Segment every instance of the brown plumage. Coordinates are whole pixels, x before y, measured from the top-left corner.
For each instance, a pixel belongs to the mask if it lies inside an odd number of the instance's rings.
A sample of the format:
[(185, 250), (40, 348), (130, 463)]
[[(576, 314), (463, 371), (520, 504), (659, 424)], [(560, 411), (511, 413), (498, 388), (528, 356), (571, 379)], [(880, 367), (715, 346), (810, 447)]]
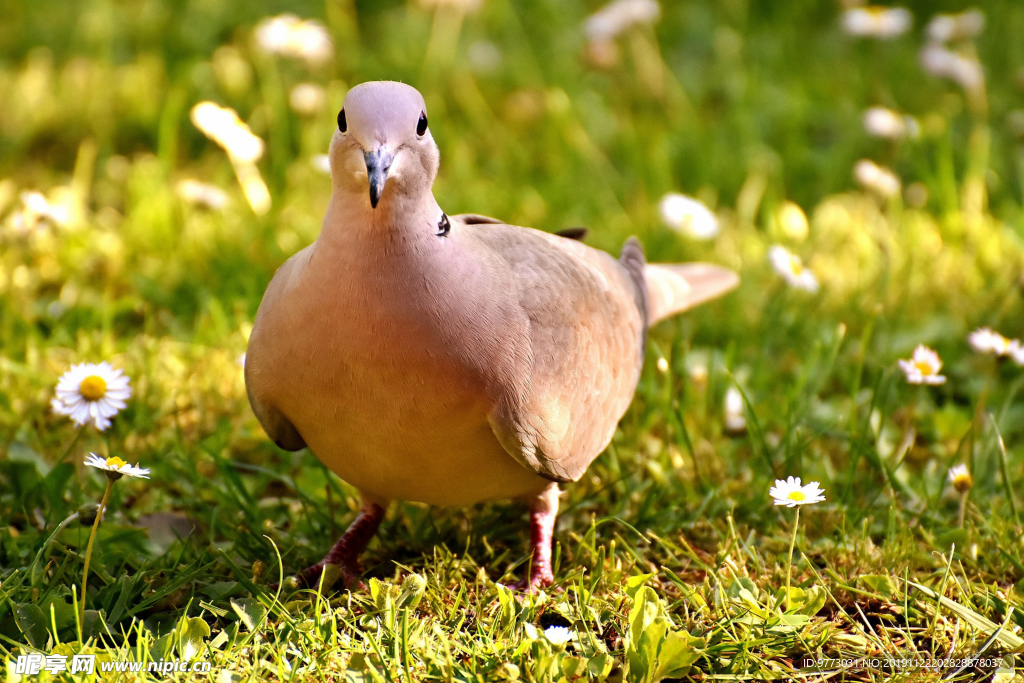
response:
[[(528, 586), (550, 583), (550, 533), (557, 507), (557, 483), (577, 480), (608, 443), (631, 400), (640, 373), (647, 326), (729, 290), (739, 281), (733, 272), (708, 264), (646, 265), (639, 242), (628, 240), (619, 260), (579, 241), (470, 214), (446, 217), (430, 193), (439, 162), (420, 94), (398, 83), (366, 83), (350, 90), (330, 150), (334, 189), (319, 239), (284, 263), (269, 286), (256, 319), (246, 359), (246, 383), (253, 410), (271, 438), (284, 448), (309, 447), (326, 465), (364, 494), (357, 538), (372, 536), (388, 500), (405, 499), (440, 505), (462, 505), (499, 497), (529, 500), (536, 540)], [(341, 564), (347, 582), (357, 581), (359, 544), (350, 533), (324, 561)], [(307, 570), (307, 578), (317, 575), (322, 563)]]

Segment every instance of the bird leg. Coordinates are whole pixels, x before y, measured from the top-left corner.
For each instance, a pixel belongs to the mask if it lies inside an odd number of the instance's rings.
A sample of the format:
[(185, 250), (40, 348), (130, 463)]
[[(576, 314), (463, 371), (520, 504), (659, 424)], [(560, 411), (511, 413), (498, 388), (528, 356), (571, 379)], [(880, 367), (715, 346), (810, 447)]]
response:
[(509, 586), (514, 589), (532, 593), (538, 589), (550, 586), (554, 581), (551, 561), (552, 539), (558, 508), (559, 489), (557, 483), (552, 483), (535, 497), (530, 499), (530, 537), (531, 557), (526, 578)]
[(361, 504), (361, 508), (355, 519), (327, 554), (317, 563), (303, 570), (299, 575), (300, 580), (308, 586), (318, 586), (322, 572), (327, 565), (335, 565), (339, 568), (346, 587), (363, 586), (360, 577), (363, 570), (358, 557), (376, 533), (385, 515), (385, 510), (383, 506), (364, 497)]

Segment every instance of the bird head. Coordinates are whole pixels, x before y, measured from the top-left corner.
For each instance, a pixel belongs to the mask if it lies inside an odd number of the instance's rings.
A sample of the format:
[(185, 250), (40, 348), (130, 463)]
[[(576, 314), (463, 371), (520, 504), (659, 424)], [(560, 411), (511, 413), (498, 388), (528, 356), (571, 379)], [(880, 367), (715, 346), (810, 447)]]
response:
[(349, 90), (338, 116), (338, 126), (331, 141), (330, 160), (335, 187), (347, 193), (360, 194), (367, 199), (372, 210), (393, 197), (414, 197), (424, 191), (429, 192), (439, 167), (439, 153), (428, 126), (425, 102), (416, 88), (397, 82), (379, 81), (363, 83)]

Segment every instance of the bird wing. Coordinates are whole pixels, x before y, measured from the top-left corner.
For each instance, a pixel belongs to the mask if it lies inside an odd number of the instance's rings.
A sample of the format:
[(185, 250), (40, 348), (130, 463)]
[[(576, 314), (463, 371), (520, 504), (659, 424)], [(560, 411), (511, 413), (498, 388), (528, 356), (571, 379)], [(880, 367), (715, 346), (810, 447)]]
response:
[[(275, 362), (273, 358), (274, 330), (267, 334), (263, 320), (278, 303), (287, 298), (295, 278), (308, 260), (312, 249), (308, 247), (294, 255), (283, 264), (267, 288), (260, 306), (248, 344), (244, 365), (245, 384), (249, 401), (255, 416), (271, 440), (284, 450), (297, 451), (306, 447), (306, 442), (291, 421), (268, 400), (269, 389), (274, 383)], [(277, 310), (288, 307), (276, 306)]]
[(452, 215), (450, 220), (458, 221), (466, 225), (491, 224), (503, 224), (503, 222), (497, 219), (479, 214), (469, 213)]
[[(473, 213), (465, 213), (451, 216), (451, 220), (460, 222), (466, 225), (497, 224), (505, 224), (501, 220), (491, 217)], [(581, 226), (574, 226), (554, 231), (552, 234), (562, 237), (575, 240), (583, 240), (586, 236), (588, 232), (588, 228)]]
[(539, 231), (496, 223), (478, 224), (471, 234), (496, 267), (508, 268), (512, 275), (519, 307), (526, 318), (530, 361), (526, 369), (506, 379), (490, 417), (491, 427), (506, 450), (519, 462), (544, 477), (558, 481), (577, 480), (611, 440), (619, 420), (631, 402), (641, 368), (643, 352), (644, 318), (640, 285), (622, 263), (606, 253), (572, 240)]

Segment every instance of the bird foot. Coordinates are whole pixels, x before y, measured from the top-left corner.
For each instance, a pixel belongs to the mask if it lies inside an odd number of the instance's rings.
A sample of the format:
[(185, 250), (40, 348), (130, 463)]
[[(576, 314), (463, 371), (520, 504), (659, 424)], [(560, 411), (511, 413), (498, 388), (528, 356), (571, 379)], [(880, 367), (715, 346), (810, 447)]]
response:
[(381, 506), (365, 499), (358, 515), (343, 535), (323, 559), (295, 575), (295, 580), (299, 587), (327, 589), (341, 578), (347, 588), (366, 589), (360, 578), (363, 570), (358, 558), (378, 529), (384, 517), (385, 509)]
[(530, 538), (531, 557), (528, 565), (527, 578), (507, 585), (512, 590), (533, 594), (544, 588), (551, 586), (554, 582), (551, 554), (552, 536), (557, 512), (559, 491), (556, 484), (552, 484), (531, 501), (530, 518), (531, 540)]
[(307, 588), (320, 588), (327, 589), (341, 579), (347, 589), (366, 589), (365, 585), (360, 579), (363, 569), (357, 559), (342, 560), (329, 558), (324, 559), (299, 572), (296, 577), (300, 585)]
[(550, 569), (546, 571), (532, 572), (528, 578), (505, 584), (503, 585), (516, 592), (520, 592), (530, 594), (536, 594), (539, 590), (551, 586), (554, 582), (554, 577)]

